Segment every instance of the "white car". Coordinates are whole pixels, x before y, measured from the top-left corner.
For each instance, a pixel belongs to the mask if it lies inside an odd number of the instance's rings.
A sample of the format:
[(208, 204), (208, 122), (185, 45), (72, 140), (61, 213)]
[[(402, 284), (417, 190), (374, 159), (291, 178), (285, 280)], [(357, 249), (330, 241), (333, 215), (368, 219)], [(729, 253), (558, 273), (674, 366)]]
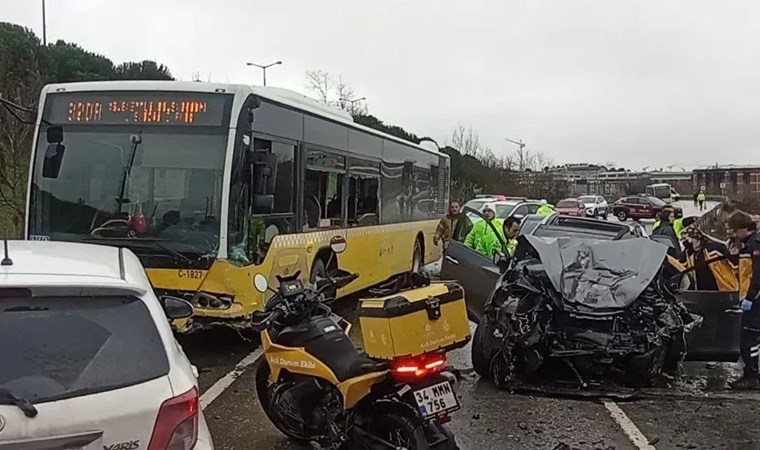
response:
[(601, 217), (606, 219), (609, 212), (609, 207), (605, 197), (597, 195), (578, 196), (578, 200), (585, 205), (587, 217)]
[(171, 298), (157, 299), (138, 258), (129, 250), (113, 247), (58, 242), (0, 241), (0, 356), (0, 449), (163, 450), (213, 450), (212, 440), (200, 407), (197, 373), (172, 334), (168, 319), (188, 317), (193, 309), (187, 301)]

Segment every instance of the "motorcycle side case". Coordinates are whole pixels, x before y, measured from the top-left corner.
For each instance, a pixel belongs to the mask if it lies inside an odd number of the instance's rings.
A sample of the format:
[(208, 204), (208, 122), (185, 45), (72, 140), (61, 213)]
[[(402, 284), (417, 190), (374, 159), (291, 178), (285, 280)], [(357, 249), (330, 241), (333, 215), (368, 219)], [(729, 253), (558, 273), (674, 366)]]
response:
[(413, 356), (440, 350), (446, 351), (466, 345), (470, 338), (470, 331), (463, 288), (456, 282), (434, 282), (426, 286), (399, 292), (390, 296), (360, 300), (359, 316), (365, 351), (372, 358), (387, 360), (405, 356)]

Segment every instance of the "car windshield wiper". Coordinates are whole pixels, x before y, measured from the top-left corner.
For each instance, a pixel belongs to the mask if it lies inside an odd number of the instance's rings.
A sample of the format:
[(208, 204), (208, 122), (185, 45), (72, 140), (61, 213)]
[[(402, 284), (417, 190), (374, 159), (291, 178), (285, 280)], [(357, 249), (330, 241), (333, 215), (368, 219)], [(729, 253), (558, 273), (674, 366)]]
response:
[(117, 237), (113, 238), (99, 237), (87, 237), (83, 240), (94, 242), (100, 242), (110, 244), (117, 242), (122, 243), (126, 243), (127, 246), (134, 243), (137, 244), (150, 244), (159, 249), (167, 252), (187, 262), (194, 262), (192, 259), (178, 251), (172, 249), (157, 239), (145, 238), (135, 238)]
[(27, 399), (17, 395), (7, 388), (0, 386), (0, 404), (8, 402), (18, 407), (23, 412), (26, 417), (32, 418), (37, 417), (38, 411), (34, 405)]

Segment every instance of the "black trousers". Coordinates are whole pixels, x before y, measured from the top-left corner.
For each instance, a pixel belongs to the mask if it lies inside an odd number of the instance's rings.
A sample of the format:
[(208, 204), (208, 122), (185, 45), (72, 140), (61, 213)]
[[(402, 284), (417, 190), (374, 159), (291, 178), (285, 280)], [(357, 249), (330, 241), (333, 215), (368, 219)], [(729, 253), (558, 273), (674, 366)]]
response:
[[(744, 312), (742, 320), (742, 328), (740, 344), (740, 350), (741, 358), (744, 364), (744, 376), (758, 378), (759, 376), (758, 370), (759, 370), (758, 356), (760, 355), (760, 327), (758, 324), (757, 312)], [(752, 314), (752, 317), (747, 316)]]

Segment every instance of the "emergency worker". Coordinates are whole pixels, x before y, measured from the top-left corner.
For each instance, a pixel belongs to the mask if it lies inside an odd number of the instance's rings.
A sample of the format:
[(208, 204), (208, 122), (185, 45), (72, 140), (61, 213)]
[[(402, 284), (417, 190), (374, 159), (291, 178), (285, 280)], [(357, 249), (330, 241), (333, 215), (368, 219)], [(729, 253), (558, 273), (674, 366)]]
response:
[[(679, 218), (675, 217), (672, 223), (675, 232), (678, 239), (682, 239), (684, 227), (683, 218)], [(661, 223), (659, 215), (653, 226), (653, 231), (659, 227)], [(670, 207), (665, 208), (665, 210), (669, 210), (674, 212), (675, 215), (675, 210)]]
[(760, 389), (760, 381), (758, 377), (758, 356), (760, 352), (760, 236), (757, 232), (757, 225), (748, 214), (738, 211), (729, 216), (728, 225), (736, 236), (743, 244), (739, 254), (739, 296), (741, 300), (742, 318), (742, 328), (740, 344), (740, 352), (744, 367), (743, 377), (731, 383), (733, 389)]
[(680, 246), (678, 237), (673, 225), (675, 218), (675, 212), (671, 209), (664, 209), (660, 212), (659, 219), (659, 226), (655, 229), (653, 229), (652, 235), (660, 235), (669, 237), (676, 246)]
[(495, 207), (492, 203), (488, 203), (483, 206), (482, 212), (484, 219), (474, 224), (472, 228), (466, 237), (464, 243), (466, 246), (491, 259), (495, 253), (502, 250), (500, 238), (506, 240), (504, 235), (503, 224), (500, 219), (495, 218)]
[(539, 207), (536, 212), (537, 215), (546, 216), (551, 215), (554, 211), (554, 210), (553, 206), (548, 204), (548, 202), (544, 199), (542, 199), (540, 203), (542, 204)]
[(709, 239), (702, 231), (695, 227), (688, 227), (684, 233), (684, 242), (686, 257), (685, 266), (687, 270), (692, 269), (689, 273), (695, 290), (706, 291), (737, 292), (739, 284), (735, 273), (736, 268), (729, 258), (731, 257), (728, 247), (722, 243)]
[(450, 202), (448, 214), (443, 218), (440, 221), (437, 227), (433, 240), (435, 245), (442, 241), (444, 251), (448, 246), (449, 242), (452, 238), (454, 229), (461, 216), (460, 209), (460, 203), (454, 200)]
[(517, 237), (519, 233), (520, 229), (521, 222), (519, 218), (512, 216), (504, 220), (504, 225), (503, 225), (506, 242), (507, 251), (510, 256), (514, 255), (517, 245)]
[(699, 205), (700, 211), (704, 210), (705, 208), (706, 196), (703, 190), (701, 190), (698, 195), (697, 198)]

